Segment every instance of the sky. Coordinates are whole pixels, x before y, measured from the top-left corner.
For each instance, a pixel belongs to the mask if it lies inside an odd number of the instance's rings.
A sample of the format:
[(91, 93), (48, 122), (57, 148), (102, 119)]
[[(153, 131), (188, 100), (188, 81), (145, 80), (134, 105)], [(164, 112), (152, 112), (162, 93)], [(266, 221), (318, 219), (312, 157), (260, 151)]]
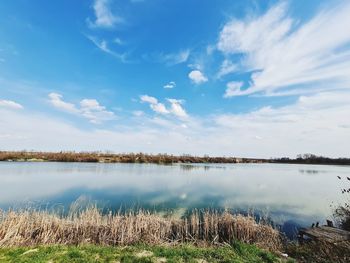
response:
[(307, 153), (333, 157), (350, 157), (350, 0), (288, 0), (284, 1), (230, 0), (69, 0), (56, 1), (36, 0), (6, 0), (0, 2), (0, 150), (75, 151), (109, 151), (119, 153), (137, 152), (248, 157), (294, 157), (298, 154)]

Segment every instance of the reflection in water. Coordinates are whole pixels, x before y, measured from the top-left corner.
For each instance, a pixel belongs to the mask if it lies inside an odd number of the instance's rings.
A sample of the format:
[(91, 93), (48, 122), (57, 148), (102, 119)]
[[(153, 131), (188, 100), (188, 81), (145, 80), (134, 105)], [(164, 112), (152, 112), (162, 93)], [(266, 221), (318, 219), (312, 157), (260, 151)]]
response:
[(202, 169), (206, 170), (213, 169), (226, 169), (226, 167), (224, 166), (216, 165), (200, 164), (179, 164), (179, 165), (181, 169), (187, 171), (185, 170), (190, 171), (194, 169)]
[(302, 173), (313, 174), (317, 174), (321, 171), (316, 170), (304, 169), (300, 169), (299, 172)]
[[(88, 203), (93, 202), (106, 209), (121, 210), (133, 208), (143, 208), (158, 211), (172, 211), (176, 213), (182, 213), (188, 209), (199, 208), (229, 209), (238, 212), (245, 212), (250, 210), (255, 214), (264, 215), (271, 218), (277, 223), (293, 222), (293, 224), (308, 225), (316, 221), (323, 222), (331, 213), (329, 205), (340, 200), (339, 182), (333, 178), (349, 174), (350, 167), (274, 164), (215, 164), (175, 165), (167, 166), (148, 164), (110, 164), (88, 163), (13, 163), (1, 162), (0, 167), (0, 179), (1, 183), (0, 208), (18, 207), (24, 204), (57, 209), (67, 210), (71, 203), (83, 196)], [(307, 176), (308, 174), (315, 174), (318, 178)], [(286, 229), (290, 229), (287, 224)]]

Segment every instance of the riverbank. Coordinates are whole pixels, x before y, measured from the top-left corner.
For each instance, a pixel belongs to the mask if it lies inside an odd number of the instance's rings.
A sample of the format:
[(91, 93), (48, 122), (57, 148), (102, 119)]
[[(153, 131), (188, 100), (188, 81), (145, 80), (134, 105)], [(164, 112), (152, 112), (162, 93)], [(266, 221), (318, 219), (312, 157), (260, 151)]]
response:
[(45, 211), (22, 210), (18, 211), (0, 211), (0, 262), (7, 262), (204, 262), (279, 262), (282, 241), (280, 233), (269, 225), (262, 222), (257, 222), (250, 216), (234, 215), (227, 212), (222, 213), (207, 211), (194, 211), (188, 216), (180, 218), (149, 213), (142, 210), (125, 214), (103, 214), (96, 208), (92, 207), (85, 210), (62, 215)]
[(263, 222), (256, 222), (251, 216), (236, 215), (226, 212), (220, 213), (213, 211), (193, 211), (190, 215), (179, 218), (149, 213), (141, 210), (124, 214), (101, 213), (98, 209), (93, 207), (85, 210), (80, 210), (64, 215), (46, 211), (35, 211), (30, 209), (15, 211), (0, 211), (0, 262), (120, 262), (244, 262), (295, 262), (293, 258), (300, 262), (348, 262), (350, 257), (348, 249), (327, 243), (309, 242), (302, 244), (286, 240), (281, 233), (270, 225)]
[(14, 248), (0, 249), (0, 262), (14, 262), (19, 263), (24, 262), (28, 263), (49, 262), (55, 263), (62, 262), (92, 262), (96, 263), (101, 262), (128, 262), (133, 263), (142, 262), (167, 263), (190, 262), (196, 263), (217, 262), (295, 262), (292, 260), (287, 261), (272, 253), (260, 249), (255, 246), (237, 242), (232, 245), (204, 247), (199, 247), (188, 244), (174, 246), (164, 245), (151, 246), (147, 245), (119, 246), (114, 247), (86, 245), (80, 246), (45, 246), (25, 248), (21, 247)]

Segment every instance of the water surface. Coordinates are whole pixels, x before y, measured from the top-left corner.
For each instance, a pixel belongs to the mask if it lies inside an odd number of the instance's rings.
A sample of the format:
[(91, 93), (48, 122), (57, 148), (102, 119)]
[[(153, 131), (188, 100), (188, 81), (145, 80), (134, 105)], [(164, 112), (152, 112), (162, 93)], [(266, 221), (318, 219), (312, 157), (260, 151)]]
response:
[(29, 205), (40, 206), (45, 208), (60, 207), (66, 208), (77, 199), (95, 202), (100, 206), (111, 210), (140, 207), (155, 210), (169, 210), (181, 214), (192, 208), (209, 208), (228, 209), (240, 212), (249, 211), (270, 217), (276, 223), (287, 226), (289, 224), (306, 226), (316, 221), (324, 222), (326, 218), (331, 218), (332, 211), (331, 204), (338, 204), (344, 201), (340, 191), (343, 180), (339, 180), (337, 176), (344, 178), (350, 175), (350, 168), (341, 166), (280, 164), (215, 164), (205, 165), (201, 164), (189, 165), (117, 164), (85, 163), (40, 163), (0, 162), (0, 181), (1, 185), (0, 200), (0, 207), (4, 209)]

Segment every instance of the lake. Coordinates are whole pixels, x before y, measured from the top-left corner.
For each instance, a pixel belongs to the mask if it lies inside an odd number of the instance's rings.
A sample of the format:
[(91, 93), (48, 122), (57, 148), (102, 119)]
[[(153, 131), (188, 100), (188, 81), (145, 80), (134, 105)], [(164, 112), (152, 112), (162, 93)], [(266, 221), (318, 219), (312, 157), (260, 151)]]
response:
[(324, 223), (326, 218), (331, 218), (332, 211), (331, 204), (336, 205), (344, 201), (341, 191), (341, 186), (344, 181), (337, 179), (337, 175), (343, 178), (350, 175), (350, 167), (317, 165), (273, 164), (185, 164), (165, 165), (143, 164), (67, 163), (0, 162), (0, 180), (1, 184), (0, 205), (2, 209), (27, 207), (36, 207), (48, 209), (54, 208), (67, 210), (70, 204), (78, 200), (82, 203), (92, 202), (103, 208), (116, 210), (132, 208), (143, 208), (159, 211), (171, 211), (180, 215), (193, 208), (203, 208), (228, 209), (238, 212), (249, 212), (269, 217), (277, 224), (281, 225), (287, 233), (290, 226), (307, 226), (316, 221)]

